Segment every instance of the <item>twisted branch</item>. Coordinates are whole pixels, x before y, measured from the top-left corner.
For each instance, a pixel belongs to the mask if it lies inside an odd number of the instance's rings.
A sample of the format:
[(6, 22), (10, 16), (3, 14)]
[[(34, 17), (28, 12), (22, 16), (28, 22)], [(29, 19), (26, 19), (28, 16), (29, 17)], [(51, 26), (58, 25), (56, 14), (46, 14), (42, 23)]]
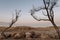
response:
[[(60, 38), (60, 34), (59, 29), (55, 23), (54, 20), (54, 13), (53, 9), (57, 3), (57, 0), (50, 0), (46, 1), (48, 0), (43, 0), (44, 6), (42, 9), (41, 7), (37, 9), (36, 8), (32, 9), (34, 11), (31, 11), (32, 17), (38, 21), (44, 20), (45, 21), (50, 21), (54, 27), (57, 33), (59, 38)], [(48, 19), (40, 19), (42, 18), (38, 19), (37, 18), (35, 15), (32, 15), (36, 13), (34, 12), (37, 12), (41, 10), (43, 10), (41, 9), (46, 10), (47, 15), (43, 13), (43, 15), (48, 17)]]
[(10, 25), (8, 25), (10, 26), (6, 28), (1, 34), (3, 36), (5, 37), (3, 38), (8, 38), (9, 36), (10, 35), (6, 36), (4, 32), (8, 30), (10, 28), (11, 28), (14, 23), (16, 23), (19, 17), (19, 12), (20, 14), (21, 10), (17, 11), (16, 9), (16, 17), (14, 19), (12, 16), (12, 21)]

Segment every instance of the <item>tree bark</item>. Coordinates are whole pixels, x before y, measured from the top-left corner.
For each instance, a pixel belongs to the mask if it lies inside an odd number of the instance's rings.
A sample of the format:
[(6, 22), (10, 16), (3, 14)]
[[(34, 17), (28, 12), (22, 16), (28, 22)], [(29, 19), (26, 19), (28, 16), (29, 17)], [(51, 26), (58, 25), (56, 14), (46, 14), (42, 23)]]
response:
[(53, 25), (58, 35), (58, 36), (60, 40), (60, 34), (59, 29), (55, 23), (56, 22), (52, 21), (51, 22)]

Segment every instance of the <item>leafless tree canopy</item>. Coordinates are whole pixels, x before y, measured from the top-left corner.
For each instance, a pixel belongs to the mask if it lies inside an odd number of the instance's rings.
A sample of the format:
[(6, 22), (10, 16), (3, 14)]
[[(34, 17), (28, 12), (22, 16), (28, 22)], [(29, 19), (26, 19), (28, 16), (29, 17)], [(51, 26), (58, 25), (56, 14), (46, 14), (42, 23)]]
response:
[[(44, 7), (35, 8), (33, 5), (33, 9), (31, 11), (31, 16), (35, 19), (39, 21), (43, 20), (46, 21), (50, 21), (53, 25), (60, 39), (60, 35), (59, 30), (57, 26), (54, 21), (54, 13), (53, 9), (56, 5), (58, 0), (42, 0), (44, 4)], [(42, 12), (44, 16), (47, 16), (49, 18), (47, 19), (40, 19), (42, 18), (36, 19), (38, 18), (34, 15), (35, 13), (36, 12), (37, 12), (41, 10), (42, 10), (42, 9), (46, 11), (46, 13), (44, 12)]]
[[(44, 21), (47, 20), (45, 21), (50, 20), (48, 21), (53, 20), (54, 20), (54, 13), (53, 9), (57, 3), (57, 0), (43, 0), (44, 6), (44, 7), (35, 8), (34, 5), (32, 11), (31, 9), (31, 14), (33, 17), (35, 19), (39, 21), (44, 20)], [(34, 16), (35, 12), (37, 12), (41, 10), (43, 10), (41, 9), (46, 10), (49, 12), (47, 14), (43, 12), (42, 12), (44, 16), (46, 16), (50, 19), (39, 19), (41, 18), (37, 19), (35, 15)]]
[(6, 36), (4, 32), (11, 27), (12, 27), (12, 26), (16, 21), (17, 23), (18, 17), (19, 19), (19, 14), (21, 11), (22, 10), (17, 11), (19, 10), (15, 10), (16, 14), (15, 18), (13, 17), (12, 16), (12, 21), (10, 25), (8, 26), (10, 27), (8, 27), (0, 34), (6, 38), (10, 37), (8, 36), (10, 35)]

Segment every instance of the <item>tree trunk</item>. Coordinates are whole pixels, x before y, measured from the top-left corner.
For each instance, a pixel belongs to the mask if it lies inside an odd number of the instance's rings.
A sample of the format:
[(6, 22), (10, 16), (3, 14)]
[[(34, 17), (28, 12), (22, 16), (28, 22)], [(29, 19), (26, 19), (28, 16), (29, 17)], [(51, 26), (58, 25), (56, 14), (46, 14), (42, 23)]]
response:
[(51, 22), (53, 25), (58, 35), (59, 39), (60, 39), (60, 34), (59, 29), (55, 23), (53, 22), (55, 21), (51, 21)]
[(3, 33), (10, 28), (11, 28), (11, 26), (15, 23), (11, 23), (13, 24), (9, 24), (11, 25), (5, 29), (5, 30), (0, 34), (6, 38), (9, 38)]

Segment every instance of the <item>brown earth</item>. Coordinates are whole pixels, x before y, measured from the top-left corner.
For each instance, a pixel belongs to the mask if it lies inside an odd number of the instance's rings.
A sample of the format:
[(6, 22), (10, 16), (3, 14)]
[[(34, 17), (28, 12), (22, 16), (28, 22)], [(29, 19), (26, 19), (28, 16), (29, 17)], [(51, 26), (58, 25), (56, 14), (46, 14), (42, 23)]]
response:
[[(55, 39), (59, 40), (56, 32), (54, 28), (55, 27), (47, 27), (43, 28), (41, 27), (35, 28), (27, 26), (19, 26), (15, 27), (12, 27), (6, 31), (5, 30), (5, 35), (12, 35), (7, 39), (5, 40), (11, 39), (15, 39), (28, 40), (41, 40), (39, 39), (43, 40), (47, 39), (45, 40), (49, 39), (53, 40), (51, 39), (55, 40)], [(5, 39), (1, 34), (2, 31), (6, 28), (8, 27), (0, 27), (0, 39), (2, 39), (0, 40)], [(60, 27), (59, 28), (60, 30)]]

